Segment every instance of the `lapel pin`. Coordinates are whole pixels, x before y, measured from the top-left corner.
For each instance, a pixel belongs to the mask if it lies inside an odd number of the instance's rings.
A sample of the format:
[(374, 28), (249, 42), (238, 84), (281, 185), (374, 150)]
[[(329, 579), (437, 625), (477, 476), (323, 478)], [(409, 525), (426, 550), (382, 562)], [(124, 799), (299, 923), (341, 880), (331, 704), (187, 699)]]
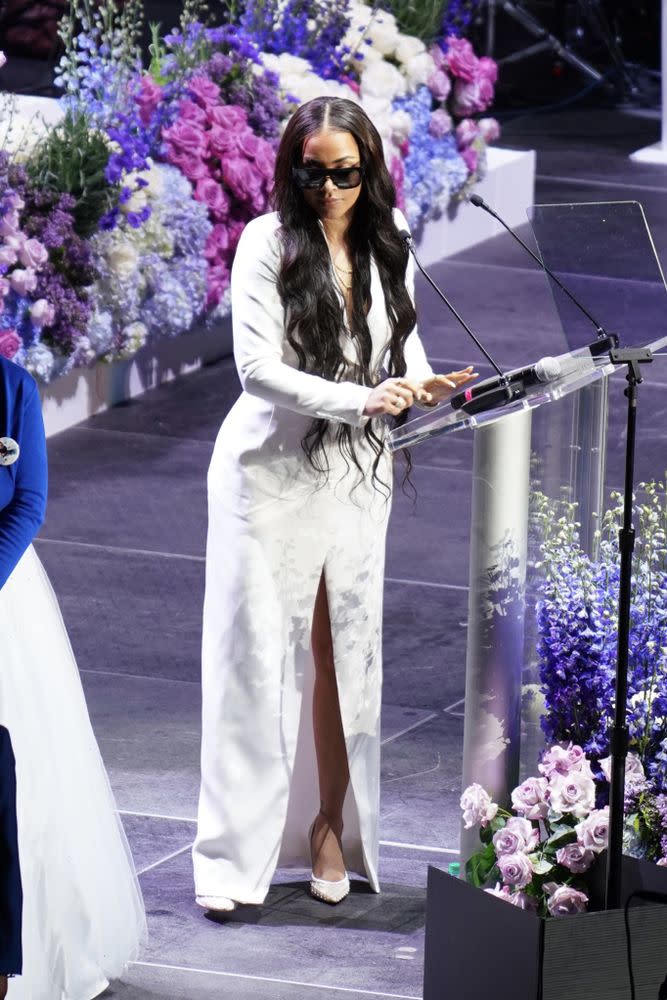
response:
[(0, 466), (8, 466), (14, 463), (18, 459), (20, 450), (18, 443), (10, 437), (2, 437), (0, 440)]

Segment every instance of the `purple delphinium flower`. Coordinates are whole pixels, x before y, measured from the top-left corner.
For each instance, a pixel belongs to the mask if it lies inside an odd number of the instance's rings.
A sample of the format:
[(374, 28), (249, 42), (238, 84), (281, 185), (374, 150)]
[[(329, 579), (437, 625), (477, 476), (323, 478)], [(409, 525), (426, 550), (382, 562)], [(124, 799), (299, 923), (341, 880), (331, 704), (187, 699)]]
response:
[(341, 43), (351, 23), (345, 5), (333, 0), (247, 0), (240, 22), (241, 27), (263, 51), (278, 53), (286, 52), (308, 59), (315, 71), (324, 78), (339, 76), (344, 72), (344, 59), (346, 54)]

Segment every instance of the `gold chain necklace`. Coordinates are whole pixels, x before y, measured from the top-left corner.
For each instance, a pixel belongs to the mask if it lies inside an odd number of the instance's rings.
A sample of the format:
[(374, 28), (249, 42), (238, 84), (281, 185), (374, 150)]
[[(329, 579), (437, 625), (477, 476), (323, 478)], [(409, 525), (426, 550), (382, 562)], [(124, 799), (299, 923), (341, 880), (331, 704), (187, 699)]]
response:
[(346, 278), (349, 278), (353, 273), (353, 268), (346, 269), (337, 264), (334, 258), (330, 244), (323, 227), (322, 227), (325, 240), (329, 253), (334, 272), (334, 276), (337, 282), (346, 295), (352, 288), (352, 280), (347, 281)]

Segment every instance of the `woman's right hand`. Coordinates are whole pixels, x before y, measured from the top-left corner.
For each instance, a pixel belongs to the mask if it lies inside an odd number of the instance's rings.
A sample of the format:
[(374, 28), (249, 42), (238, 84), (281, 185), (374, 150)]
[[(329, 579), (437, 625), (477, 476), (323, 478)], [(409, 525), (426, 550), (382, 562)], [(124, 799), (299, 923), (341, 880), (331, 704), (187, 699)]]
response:
[(388, 378), (375, 387), (369, 395), (364, 411), (365, 416), (373, 417), (385, 414), (396, 416), (427, 395), (417, 382), (403, 378)]

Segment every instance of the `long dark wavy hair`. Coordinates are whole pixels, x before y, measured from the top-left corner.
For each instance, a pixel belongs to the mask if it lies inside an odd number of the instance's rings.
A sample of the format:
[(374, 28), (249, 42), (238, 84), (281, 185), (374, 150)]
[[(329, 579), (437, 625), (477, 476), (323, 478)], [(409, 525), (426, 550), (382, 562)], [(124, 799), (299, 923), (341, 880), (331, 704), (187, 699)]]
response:
[[(298, 357), (299, 368), (333, 380), (342, 379), (373, 387), (385, 377), (405, 376), (404, 344), (416, 321), (416, 313), (405, 284), (408, 250), (394, 222), (395, 188), (384, 160), (381, 137), (363, 110), (351, 100), (320, 96), (299, 107), (287, 124), (277, 154), (273, 201), (281, 222), (279, 233), (282, 254), (276, 283), (286, 314), (286, 338)], [(351, 338), (357, 347), (359, 363), (353, 368), (343, 354), (341, 337), (346, 322), (341, 301), (332, 281), (330, 256), (321, 223), (292, 178), (292, 168), (301, 166), (305, 140), (324, 129), (352, 134), (358, 146), (364, 176), (347, 237), (353, 271), (352, 312), (348, 318)], [(329, 465), (324, 444), (332, 435), (346, 461), (363, 475), (351, 425), (314, 419), (301, 444), (314, 470), (329, 475)], [(385, 374), (372, 369), (372, 344), (367, 318), (371, 303), (371, 257), (375, 261), (382, 285), (391, 330)], [(362, 433), (374, 456), (372, 467), (372, 485), (386, 493), (390, 488), (377, 473), (384, 445), (374, 420), (367, 421)], [(397, 420), (402, 423), (408, 414), (402, 414)]]

